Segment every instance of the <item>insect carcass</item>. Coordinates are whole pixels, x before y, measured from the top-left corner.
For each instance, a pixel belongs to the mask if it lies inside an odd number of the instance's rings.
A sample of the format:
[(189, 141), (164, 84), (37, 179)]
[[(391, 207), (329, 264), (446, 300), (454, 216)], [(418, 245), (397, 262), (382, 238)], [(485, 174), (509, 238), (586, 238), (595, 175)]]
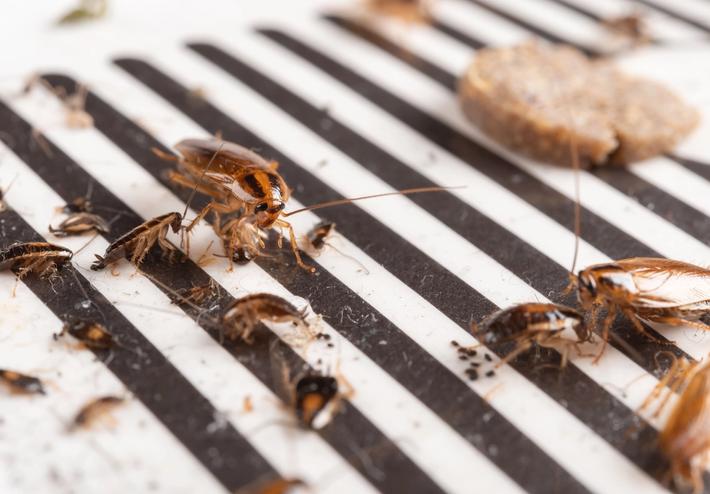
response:
[(8, 269), (16, 271), (18, 278), (21, 279), (31, 272), (38, 273), (41, 278), (48, 278), (57, 274), (59, 270), (71, 261), (73, 254), (71, 250), (60, 246), (45, 242), (28, 242), (26, 243), (16, 243), (0, 251), (0, 271)]

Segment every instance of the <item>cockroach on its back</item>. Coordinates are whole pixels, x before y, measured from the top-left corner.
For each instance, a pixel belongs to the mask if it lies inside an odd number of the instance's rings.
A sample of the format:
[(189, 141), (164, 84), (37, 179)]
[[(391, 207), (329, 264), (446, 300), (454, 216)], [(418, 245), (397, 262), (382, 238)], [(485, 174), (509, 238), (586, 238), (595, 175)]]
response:
[(267, 293), (255, 293), (236, 300), (226, 309), (221, 319), (222, 334), (231, 340), (242, 340), (248, 343), (252, 342), (252, 335), (255, 328), (261, 321), (282, 322), (291, 322), (304, 328), (308, 328), (305, 318), (307, 308), (300, 310), (283, 298)]
[(112, 348), (116, 343), (115, 339), (105, 326), (97, 322), (85, 320), (75, 320), (77, 321), (67, 322), (64, 324), (60, 333), (54, 335), (55, 339), (63, 336), (67, 333), (75, 338), (88, 348), (95, 350), (104, 350)]
[(11, 370), (0, 369), (0, 384), (4, 384), (13, 394), (45, 394), (44, 388), (41, 381), (37, 378)]
[[(515, 347), (495, 366), (498, 367), (512, 360), (520, 354), (535, 345), (558, 350), (562, 356), (561, 367), (565, 367), (568, 359), (569, 351), (574, 348), (580, 355), (579, 344), (590, 340), (592, 335), (586, 326), (582, 314), (571, 308), (551, 303), (524, 303), (507, 308), (494, 313), (487, 317), (479, 324), (472, 323), (472, 333), (482, 344), (488, 346), (511, 342), (515, 342)], [(576, 334), (577, 340), (571, 340), (561, 333), (566, 330), (571, 330)]]
[(658, 258), (631, 258), (594, 265), (582, 270), (571, 279), (577, 290), (579, 300), (584, 310), (592, 310), (592, 318), (596, 321), (596, 315), (600, 307), (606, 307), (607, 314), (601, 329), (605, 345), (608, 340), (611, 325), (617, 313), (621, 312), (631, 321), (638, 332), (653, 339), (641, 323), (640, 320), (675, 326), (688, 326), (707, 331), (710, 326), (701, 320), (710, 314), (710, 270), (684, 262)]
[(110, 244), (107, 248), (103, 257), (96, 254), (97, 260), (91, 266), (91, 270), (100, 270), (124, 258), (128, 258), (136, 267), (140, 265), (150, 249), (157, 243), (163, 252), (175, 254), (177, 249), (166, 239), (169, 228), (175, 233), (181, 232), (182, 216), (179, 212), (172, 212), (157, 217), (142, 223)]
[(102, 218), (95, 214), (84, 212), (79, 212), (72, 214), (63, 221), (55, 228), (50, 225), (48, 228), (51, 233), (58, 237), (64, 237), (76, 235), (81, 235), (92, 231), (102, 234), (110, 233), (110, 225)]
[(15, 270), (19, 279), (21, 279), (31, 272), (38, 273), (40, 277), (46, 278), (55, 275), (63, 267), (71, 261), (73, 254), (71, 250), (63, 247), (45, 242), (28, 242), (26, 243), (16, 243), (0, 251), (0, 271), (8, 269)]
[(73, 420), (69, 428), (70, 430), (74, 430), (78, 428), (89, 428), (98, 421), (101, 417), (105, 417), (111, 410), (124, 403), (124, 399), (116, 396), (104, 396), (90, 401), (81, 408)]

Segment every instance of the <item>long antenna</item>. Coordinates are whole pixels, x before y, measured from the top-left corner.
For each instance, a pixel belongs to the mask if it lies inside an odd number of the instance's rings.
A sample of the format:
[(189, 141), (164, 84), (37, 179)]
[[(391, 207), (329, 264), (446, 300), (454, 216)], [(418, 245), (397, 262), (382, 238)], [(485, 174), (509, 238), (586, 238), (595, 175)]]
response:
[(202, 174), (200, 176), (187, 201), (182, 217), (184, 218), (195, 195), (197, 191), (197, 189), (201, 183), (203, 178), (207, 172), (224, 145), (224, 141), (222, 141), (217, 149), (210, 159)]
[(580, 181), (580, 166), (577, 141), (574, 132), (574, 127), (572, 130), (570, 141), (570, 150), (572, 154), (572, 160), (574, 171), (575, 205), (574, 203), (574, 229), (575, 237), (574, 252), (571, 273), (574, 274), (578, 256), (580, 240), (581, 228)]
[(425, 187), (405, 189), (394, 192), (348, 198), (329, 201), (305, 207), (286, 213), (282, 213), (282, 215), (288, 217), (305, 211), (314, 210), (341, 205), (348, 204), (357, 201), (368, 199), (400, 195), (406, 195), (429, 192), (437, 192), (441, 191), (466, 188), (463, 186), (456, 186), (448, 187), (433, 186), (429, 187)]

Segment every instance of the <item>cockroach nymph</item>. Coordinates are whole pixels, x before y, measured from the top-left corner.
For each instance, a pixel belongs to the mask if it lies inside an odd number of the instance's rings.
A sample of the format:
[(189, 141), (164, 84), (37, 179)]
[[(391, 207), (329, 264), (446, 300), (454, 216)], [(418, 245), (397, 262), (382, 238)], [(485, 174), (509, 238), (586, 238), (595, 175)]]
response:
[(86, 212), (73, 213), (64, 220), (56, 227), (48, 226), (49, 232), (58, 237), (65, 237), (69, 236), (80, 235), (91, 232), (95, 232), (101, 234), (109, 233), (110, 229), (108, 222), (98, 215)]
[(26, 243), (16, 243), (11, 245), (5, 249), (0, 251), (0, 271), (8, 269), (15, 270), (19, 279), (21, 279), (31, 272), (38, 273), (39, 277), (46, 278), (51, 277), (57, 274), (57, 272), (71, 261), (73, 254), (71, 250), (60, 246), (45, 242), (30, 242)]
[(163, 252), (172, 255), (176, 253), (176, 249), (166, 238), (169, 228), (175, 233), (181, 232), (182, 216), (179, 212), (171, 212), (149, 220), (136, 227), (113, 242), (108, 246), (103, 257), (96, 255), (97, 260), (91, 265), (91, 269), (95, 271), (100, 270), (124, 258), (128, 258), (135, 266), (140, 266), (147, 253), (157, 242)]
[(291, 322), (295, 325), (308, 330), (308, 325), (305, 319), (307, 308), (300, 310), (283, 298), (267, 293), (256, 293), (237, 299), (227, 308), (222, 317), (220, 326), (222, 334), (231, 340), (242, 340), (248, 343), (253, 341), (253, 331), (261, 321), (282, 322)]
[(334, 229), (335, 223), (323, 221), (315, 225), (306, 235), (306, 239), (310, 248), (319, 251), (324, 248), (327, 239), (331, 234)]
[(577, 287), (579, 301), (583, 308), (591, 311), (592, 319), (596, 324), (599, 308), (604, 307), (608, 310), (600, 331), (605, 342), (596, 360), (601, 357), (609, 337), (609, 331), (617, 313), (621, 312), (630, 320), (637, 331), (650, 339), (654, 339), (642, 325), (641, 320), (674, 326), (687, 326), (706, 331), (710, 330), (710, 326), (701, 320), (710, 313), (710, 270), (684, 262), (659, 258), (630, 258), (595, 265), (585, 268), (572, 278), (573, 286)]
[(296, 416), (303, 425), (309, 428), (319, 429), (328, 424), (337, 411), (341, 398), (338, 380), (334, 377), (312, 373), (300, 378), (295, 384), (294, 393), (294, 406)]
[[(523, 303), (496, 312), (487, 317), (480, 324), (472, 323), (471, 329), (474, 336), (484, 345), (489, 346), (512, 342), (516, 345), (495, 367), (498, 367), (512, 360), (523, 352), (536, 345), (543, 347), (555, 349), (560, 352), (562, 359), (560, 365), (562, 369), (566, 366), (570, 350), (575, 349), (580, 356), (579, 343), (590, 341), (592, 334), (585, 324), (583, 315), (571, 308), (551, 303)], [(563, 330), (572, 330), (576, 336), (575, 340), (570, 339), (562, 334)], [(459, 348), (460, 353), (469, 349)]]
[(201, 305), (206, 300), (214, 296), (219, 293), (219, 286), (212, 278), (209, 283), (199, 286), (194, 286), (188, 289), (179, 290), (174, 294), (170, 295), (171, 303), (178, 305), (186, 303)]
[(105, 396), (90, 401), (81, 408), (73, 420), (69, 428), (71, 430), (75, 430), (79, 428), (89, 428), (97, 422), (101, 417), (105, 417), (111, 410), (124, 403), (124, 398), (113, 396)]
[(683, 358), (677, 359), (669, 352), (659, 352), (668, 353), (673, 360), (672, 366), (640, 407), (639, 411), (646, 408), (665, 393), (653, 415), (658, 417), (669, 401), (669, 397), (677, 392), (679, 396), (668, 417), (659, 435), (658, 447), (671, 464), (666, 480), (672, 480), (678, 489), (685, 490), (692, 486), (694, 494), (699, 494), (704, 491), (703, 474), (707, 465), (707, 458), (710, 451), (710, 389), (710, 362), (692, 363)]
[[(178, 170), (170, 173), (170, 180), (176, 184), (192, 188), (194, 192), (206, 194), (212, 199), (191, 222), (187, 229), (187, 233), (201, 220), (211, 212), (215, 215), (214, 230), (225, 244), (225, 253), (231, 260), (246, 261), (257, 256), (264, 247), (262, 232), (269, 229), (277, 229), (279, 234), (278, 245), (282, 247), (282, 228), (288, 231), (291, 249), (298, 265), (310, 272), (315, 272), (315, 268), (303, 263), (293, 228), (284, 218), (305, 211), (351, 203), (358, 200), (394, 195), (402, 195), (445, 190), (445, 187), (424, 187), (362, 197), (334, 200), (288, 212), (284, 211), (291, 194), (291, 190), (277, 171), (279, 163), (267, 160), (258, 154), (237, 144), (217, 139), (184, 139), (174, 146), (179, 153), (179, 157), (153, 149), (156, 155), (166, 160), (176, 162)], [(220, 214), (239, 213), (239, 217), (223, 225)]]
[(375, 14), (390, 16), (406, 22), (426, 22), (430, 21), (431, 17), (429, 6), (430, 1), (426, 0), (366, 0), (367, 7)]
[(85, 346), (90, 349), (97, 350), (104, 350), (112, 348), (116, 343), (115, 339), (105, 326), (97, 322), (85, 320), (78, 320), (70, 322), (66, 322), (59, 333), (54, 335), (55, 340), (63, 336), (67, 333), (77, 339)]
[(14, 371), (4, 369), (0, 369), (0, 384), (4, 385), (14, 394), (45, 394), (44, 388), (42, 382), (37, 378)]

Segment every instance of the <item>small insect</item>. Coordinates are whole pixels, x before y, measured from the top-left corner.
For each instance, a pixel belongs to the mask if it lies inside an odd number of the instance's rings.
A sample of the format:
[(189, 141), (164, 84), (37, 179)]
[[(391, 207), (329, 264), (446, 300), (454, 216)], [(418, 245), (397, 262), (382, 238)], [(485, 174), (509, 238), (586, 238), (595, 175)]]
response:
[(390, 16), (406, 22), (426, 22), (430, 21), (431, 17), (429, 6), (430, 1), (422, 0), (367, 0), (367, 7), (373, 12), (380, 15)]
[(4, 369), (0, 369), (0, 384), (4, 384), (13, 394), (45, 394), (44, 388), (41, 381), (37, 378), (14, 371)]
[(115, 339), (105, 326), (96, 322), (84, 320), (78, 320), (71, 322), (65, 322), (60, 333), (54, 335), (55, 340), (63, 336), (67, 333), (77, 339), (85, 346), (90, 349), (97, 350), (104, 350), (112, 348), (116, 343)]
[(658, 447), (670, 462), (670, 469), (667, 480), (673, 480), (677, 488), (684, 490), (692, 486), (694, 493), (698, 494), (704, 491), (703, 474), (707, 465), (707, 458), (710, 451), (710, 387), (710, 362), (698, 363), (690, 363), (685, 358), (677, 359), (671, 354), (673, 364), (662, 380), (661, 379), (642, 405), (638, 411), (645, 409), (665, 392), (665, 396), (661, 399), (652, 417), (658, 417), (668, 403), (671, 395), (679, 393), (678, 399), (671, 411), (658, 439)]
[(619, 311), (631, 321), (638, 332), (650, 339), (654, 339), (642, 325), (641, 320), (674, 326), (687, 326), (706, 331), (710, 330), (710, 326), (701, 320), (710, 314), (710, 270), (684, 262), (659, 258), (630, 258), (595, 265), (585, 268), (572, 278), (572, 286), (576, 286), (580, 303), (585, 310), (591, 310), (593, 320), (596, 325), (598, 312), (601, 307), (607, 308), (607, 315), (602, 324), (601, 331), (604, 342), (596, 360), (600, 358), (608, 341), (611, 325)]
[(59, 270), (69, 263), (73, 255), (72, 251), (66, 248), (45, 242), (29, 242), (27, 243), (16, 243), (11, 245), (5, 249), (0, 251), (0, 271), (7, 269), (11, 269), (16, 272), (18, 279), (21, 279), (31, 272), (38, 273), (40, 277), (45, 278), (52, 277), (57, 274)]
[[(187, 228), (187, 233), (212, 211), (216, 218), (215, 230), (229, 247), (225, 250), (228, 257), (246, 260), (254, 257), (264, 247), (260, 231), (275, 228), (279, 232), (278, 245), (282, 246), (282, 228), (288, 231), (291, 249), (298, 266), (310, 272), (315, 272), (315, 268), (304, 263), (301, 257), (292, 225), (283, 218), (306, 211), (350, 203), (360, 200), (393, 195), (399, 195), (446, 190), (446, 187), (424, 187), (368, 196), (330, 201), (302, 208), (288, 213), (284, 211), (291, 194), (291, 190), (277, 171), (278, 163), (266, 159), (254, 152), (237, 144), (217, 139), (184, 139), (174, 146), (181, 155), (178, 157), (153, 148), (155, 154), (165, 160), (176, 162), (178, 170), (170, 173), (170, 180), (179, 185), (185, 186), (213, 198), (192, 221)], [(231, 214), (239, 212), (239, 219), (227, 225), (221, 225), (221, 214)]]
[[(497, 363), (496, 367), (503, 365), (534, 345), (556, 349), (562, 355), (561, 368), (566, 366), (570, 350), (575, 349), (580, 356), (579, 344), (591, 340), (592, 334), (586, 326), (582, 314), (572, 308), (550, 303), (524, 303), (498, 311), (487, 317), (479, 324), (473, 323), (471, 327), (473, 335), (484, 345), (488, 346), (511, 342), (515, 343), (513, 350)], [(572, 330), (577, 338), (573, 340), (566, 337), (561, 333), (566, 330)], [(464, 348), (459, 348), (459, 354), (463, 350), (469, 350)], [(490, 361), (490, 355), (486, 354), (486, 359)]]
[(66, 214), (83, 213), (89, 213), (93, 211), (93, 205), (88, 195), (76, 198), (62, 207), (61, 211)]
[(327, 425), (340, 408), (342, 399), (346, 398), (346, 394), (340, 393), (338, 380), (334, 377), (315, 373), (311, 373), (299, 378), (294, 389), (294, 403), (295, 415), (304, 426), (314, 429), (319, 429)]
[(194, 286), (188, 289), (180, 290), (175, 293), (170, 295), (171, 303), (178, 305), (185, 303), (188, 303), (200, 305), (206, 300), (213, 297), (219, 293), (219, 286), (212, 278), (209, 283), (201, 286)]
[(48, 226), (50, 233), (58, 237), (64, 237), (84, 234), (90, 232), (96, 232), (102, 234), (109, 233), (110, 229), (108, 222), (98, 215), (85, 212), (80, 212), (72, 214), (63, 221), (56, 227)]
[(297, 326), (308, 329), (308, 325), (305, 319), (307, 308), (300, 310), (283, 298), (267, 293), (255, 293), (236, 300), (226, 309), (221, 319), (221, 330), (223, 335), (234, 341), (240, 339), (248, 343), (253, 342), (253, 333), (260, 321), (283, 322), (291, 322)]
[(359, 261), (353, 257), (344, 253), (327, 240), (335, 233), (335, 223), (325, 221), (321, 221), (305, 234), (305, 246), (304, 250), (313, 257), (317, 256), (327, 246), (339, 253), (339, 254), (352, 260), (361, 266), (362, 271), (369, 275), (369, 270)]
[(116, 396), (105, 396), (90, 401), (81, 408), (73, 420), (69, 428), (71, 430), (75, 430), (79, 428), (90, 428), (98, 422), (101, 418), (106, 418), (108, 413), (113, 409), (124, 403), (124, 399)]
[(638, 46), (648, 43), (651, 39), (646, 21), (642, 13), (637, 12), (626, 15), (604, 19), (602, 22), (603, 27), (613, 34), (628, 41), (631, 46)]
[(96, 255), (97, 260), (91, 265), (91, 269), (95, 271), (100, 270), (119, 261), (123, 258), (129, 258), (133, 264), (139, 267), (147, 253), (157, 242), (164, 253), (174, 254), (178, 251), (166, 238), (169, 227), (175, 233), (181, 232), (182, 216), (179, 212), (172, 212), (149, 220), (136, 227), (116, 240), (108, 246), (103, 257)]

